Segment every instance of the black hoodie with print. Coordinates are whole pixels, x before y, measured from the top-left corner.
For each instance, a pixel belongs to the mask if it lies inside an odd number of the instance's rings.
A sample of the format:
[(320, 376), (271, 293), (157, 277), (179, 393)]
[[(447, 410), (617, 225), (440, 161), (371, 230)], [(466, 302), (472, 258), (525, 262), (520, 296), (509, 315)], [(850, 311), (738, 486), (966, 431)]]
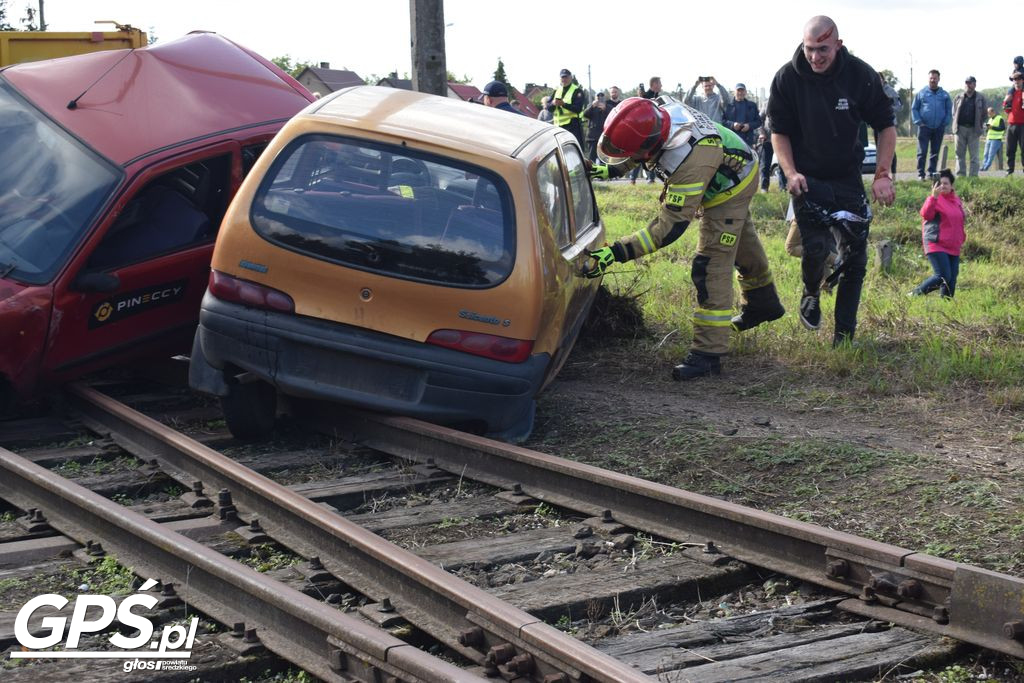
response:
[(827, 72), (819, 75), (812, 70), (799, 45), (792, 59), (777, 72), (771, 85), (768, 110), (774, 132), (790, 137), (796, 169), (804, 175), (829, 180), (859, 175), (864, 154), (859, 131), (862, 120), (878, 132), (895, 124), (892, 107), (876, 71), (862, 60), (850, 54), (845, 46), (840, 47), (833, 64)]

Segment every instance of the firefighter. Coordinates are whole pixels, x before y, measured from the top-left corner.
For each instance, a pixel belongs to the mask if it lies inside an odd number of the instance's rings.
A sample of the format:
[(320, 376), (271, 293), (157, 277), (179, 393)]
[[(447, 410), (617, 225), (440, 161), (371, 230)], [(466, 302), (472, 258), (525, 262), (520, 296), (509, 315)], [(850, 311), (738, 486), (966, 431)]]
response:
[[(619, 177), (639, 164), (652, 171), (664, 182), (659, 216), (645, 228), (591, 253), (595, 265), (586, 275), (599, 278), (613, 262), (624, 262), (649, 254), (678, 240), (701, 209), (702, 216), (698, 247), (692, 262), (691, 277), (696, 289), (696, 306), (693, 313), (693, 342), (688, 355), (672, 372), (675, 380), (689, 380), (721, 373), (720, 357), (727, 353), (731, 329), (744, 330), (781, 317), (785, 311), (777, 295), (767, 258), (750, 217), (749, 204), (757, 190), (758, 162), (751, 150), (736, 134), (691, 107), (671, 100), (628, 98), (609, 115), (599, 142), (599, 156), (607, 165), (592, 168), (595, 177)], [(741, 292), (741, 309), (738, 315), (732, 316), (733, 296), (732, 269), (738, 269)]]

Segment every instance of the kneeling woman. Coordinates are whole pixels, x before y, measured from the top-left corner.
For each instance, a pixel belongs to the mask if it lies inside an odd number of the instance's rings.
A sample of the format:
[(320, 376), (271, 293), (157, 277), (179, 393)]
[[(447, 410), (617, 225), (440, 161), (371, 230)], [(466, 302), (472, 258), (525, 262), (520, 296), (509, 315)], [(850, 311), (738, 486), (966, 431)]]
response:
[(965, 215), (961, 201), (953, 189), (954, 177), (951, 171), (943, 169), (930, 194), (919, 211), (924, 220), (922, 230), (924, 251), (932, 265), (933, 275), (922, 282), (911, 294), (924, 295), (939, 288), (942, 297), (950, 298), (954, 296), (959, 269), (960, 252), (965, 239), (964, 223)]

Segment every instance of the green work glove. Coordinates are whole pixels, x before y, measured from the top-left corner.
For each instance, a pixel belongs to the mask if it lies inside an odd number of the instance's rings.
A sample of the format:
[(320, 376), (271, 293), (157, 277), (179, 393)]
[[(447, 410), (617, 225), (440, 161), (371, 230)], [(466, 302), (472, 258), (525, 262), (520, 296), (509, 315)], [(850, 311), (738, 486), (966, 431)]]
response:
[(609, 169), (607, 165), (595, 164), (590, 166), (589, 175), (592, 179), (598, 179), (607, 180), (609, 177)]
[(616, 262), (616, 258), (613, 249), (609, 246), (605, 246), (597, 250), (589, 252), (589, 256), (594, 260), (594, 264), (592, 268), (584, 273), (587, 278), (596, 278), (601, 277), (609, 266)]

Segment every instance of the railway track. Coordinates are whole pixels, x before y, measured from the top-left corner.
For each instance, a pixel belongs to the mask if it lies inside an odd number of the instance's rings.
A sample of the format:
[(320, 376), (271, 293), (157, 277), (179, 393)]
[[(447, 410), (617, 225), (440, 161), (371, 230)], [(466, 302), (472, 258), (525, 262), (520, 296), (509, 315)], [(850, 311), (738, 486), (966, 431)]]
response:
[[(267, 650), (325, 680), (471, 680), (486, 678), (546, 681), (711, 680), (861, 680), (925, 666), (955, 653), (953, 638), (1023, 658), (1024, 581), (1007, 577), (411, 420), (299, 406), (302, 430), (322, 432), (353, 447), (252, 453), (214, 432), (196, 440), (179, 431), (211, 415), (189, 403), (168, 410), (166, 397), (127, 393), (121, 398), (175, 426), (161, 423), (90, 387), (79, 386), (67, 395), (72, 414), (102, 439), (102, 447), (19, 448), (21, 455), (0, 449), (0, 496), (13, 510), (0, 525), (0, 587), (35, 572), (53, 557), (77, 551), (88, 562), (107, 552), (142, 578), (159, 579), (157, 624), (184, 620), (183, 602), (230, 631), (199, 633), (205, 667), (221, 672), (282, 666)], [(260, 573), (238, 560), (270, 551), (288, 559)], [(0, 642), (11, 652), (19, 649), (10, 636), (13, 605), (0, 606)], [(103, 473), (68, 481), (84, 463), (116, 463)], [(801, 586), (803, 595), (767, 597), (767, 585)], [(4, 658), (11, 675), (39, 675)], [(51, 439), (75, 444), (75, 429)], [(757, 613), (740, 607), (756, 599)], [(210, 446), (229, 448), (229, 458)]]

